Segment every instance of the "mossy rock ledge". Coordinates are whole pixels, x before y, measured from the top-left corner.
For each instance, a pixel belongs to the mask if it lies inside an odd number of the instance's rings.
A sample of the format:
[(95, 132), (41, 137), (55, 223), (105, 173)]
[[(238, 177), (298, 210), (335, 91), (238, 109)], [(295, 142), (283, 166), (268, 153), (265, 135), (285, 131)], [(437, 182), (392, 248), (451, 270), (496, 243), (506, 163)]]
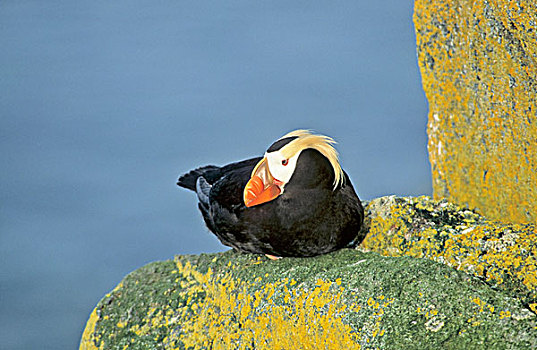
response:
[[(521, 232), (536, 231), (534, 226), (515, 227), (490, 223), (475, 213), (443, 201), (433, 201), (427, 197), (414, 198), (384, 197), (370, 202), (366, 208), (366, 225), (369, 235), (363, 245), (355, 249), (344, 249), (327, 255), (311, 258), (284, 258), (273, 262), (261, 256), (230, 251), (224, 253), (178, 256), (171, 260), (151, 263), (131, 273), (100, 301), (90, 316), (79, 349), (393, 349), (480, 349), (524, 349), (537, 348), (537, 318), (531, 309), (532, 285), (516, 282), (516, 272), (500, 282), (471, 267), (472, 250), (464, 252), (463, 244), (478, 249), (502, 249), (501, 244), (485, 244), (495, 240), (493, 234), (503, 230), (517, 233), (504, 246), (523, 245), (526, 250), (531, 243), (520, 242)], [(496, 226), (489, 237), (484, 235), (476, 247), (461, 239), (458, 249), (449, 256), (461, 255), (458, 263), (439, 254), (441, 246), (434, 243), (467, 235), (469, 228), (486, 232)], [(534, 245), (524, 256), (534, 258), (536, 250)], [(491, 266), (501, 266), (501, 262), (491, 260)], [(505, 266), (506, 270), (517, 270), (512, 266)], [(475, 265), (487, 263), (475, 260)]]

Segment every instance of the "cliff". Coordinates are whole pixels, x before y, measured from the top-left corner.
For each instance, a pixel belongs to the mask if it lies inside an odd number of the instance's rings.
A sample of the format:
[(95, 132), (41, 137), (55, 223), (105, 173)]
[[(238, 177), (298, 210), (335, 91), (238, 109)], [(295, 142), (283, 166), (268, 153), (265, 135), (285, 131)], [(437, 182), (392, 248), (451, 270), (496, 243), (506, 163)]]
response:
[(434, 196), (474, 208), (491, 219), (515, 223), (533, 222), (537, 220), (537, 117), (537, 5), (536, 1), (478, 0), (416, 0), (414, 14), (418, 59), (424, 90), (429, 103), (428, 148), (432, 169)]

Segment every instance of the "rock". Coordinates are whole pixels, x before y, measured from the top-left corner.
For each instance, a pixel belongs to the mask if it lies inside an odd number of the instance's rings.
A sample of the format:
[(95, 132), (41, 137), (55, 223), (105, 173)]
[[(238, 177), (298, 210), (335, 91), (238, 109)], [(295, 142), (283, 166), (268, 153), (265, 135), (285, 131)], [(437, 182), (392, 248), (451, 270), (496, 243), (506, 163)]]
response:
[[(152, 263), (133, 272), (99, 302), (89, 319), (79, 349), (290, 349), (431, 348), (537, 348), (537, 318), (513, 292), (506, 293), (474, 276), (446, 265), (449, 261), (421, 254), (430, 259), (417, 259), (409, 256), (385, 257), (359, 249), (344, 249), (327, 255), (311, 258), (285, 258), (273, 261), (262, 256), (232, 252), (191, 256), (177, 256), (174, 260)], [(429, 199), (403, 199), (395, 197), (386, 197), (369, 202), (367, 224), (371, 228), (366, 247), (384, 252), (393, 248), (390, 255), (405, 255), (397, 232), (402, 232), (409, 251), (426, 252), (432, 238), (419, 245), (411, 238), (427, 227), (438, 232), (441, 226), (451, 237), (467, 229), (455, 225), (462, 220), (469, 227), (486, 226), (486, 221), (473, 212), (455, 207), (446, 202), (434, 202)], [(383, 237), (380, 230), (392, 230)], [(382, 246), (381, 239), (385, 239), (390, 243)], [(462, 266), (467, 258), (462, 254)]]
[(487, 217), (504, 222), (537, 222), (537, 122), (537, 3), (532, 0), (509, 1), (465, 0), (455, 2), (443, 0), (416, 0), (414, 15), (417, 43), (418, 60), (424, 89), (429, 103), (428, 148), (432, 169), (433, 185), (435, 198), (443, 198), (476, 209)]
[(537, 307), (537, 227), (533, 224), (504, 224), (490, 221), (474, 212), (457, 206), (444, 200), (435, 201), (425, 196), (417, 198), (389, 196), (372, 200), (365, 208), (365, 228), (368, 232), (366, 238), (362, 243), (363, 248), (375, 251), (386, 256), (410, 256), (418, 258), (425, 258), (442, 263), (480, 278), (488, 283), (491, 287), (500, 289), (519, 299), (535, 312)]

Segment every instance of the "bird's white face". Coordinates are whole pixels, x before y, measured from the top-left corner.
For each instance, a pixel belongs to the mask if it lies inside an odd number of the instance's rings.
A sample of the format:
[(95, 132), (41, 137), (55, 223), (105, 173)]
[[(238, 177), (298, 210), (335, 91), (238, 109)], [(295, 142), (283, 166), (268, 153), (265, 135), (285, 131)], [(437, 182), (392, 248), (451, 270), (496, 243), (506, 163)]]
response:
[(311, 148), (316, 150), (328, 159), (333, 167), (335, 176), (334, 183), (334, 190), (342, 180), (343, 172), (338, 161), (337, 153), (331, 145), (336, 141), (326, 136), (312, 134), (306, 130), (296, 130), (284, 136), (272, 144), (268, 149), (264, 156), (253, 169), (250, 180), (247, 183), (243, 192), (243, 198), (246, 207), (251, 207), (274, 200), (283, 193), (285, 186), (291, 179), (296, 168), (297, 162), (302, 150)]
[(297, 161), (300, 154), (300, 151), (290, 158), (286, 158), (283, 156), (281, 151), (276, 151), (268, 153), (270, 152), (265, 153), (265, 157), (267, 160), (269, 170), (276, 183), (281, 183), (280, 187), (283, 193), (283, 187), (288, 183), (292, 176), (296, 167)]
[(244, 201), (246, 206), (249, 207), (271, 201), (283, 193), (285, 185), (289, 182), (296, 167), (296, 164), (301, 151), (289, 158), (285, 158), (281, 151), (266, 152), (264, 158), (255, 166), (251, 179), (247, 184), (244, 191)]

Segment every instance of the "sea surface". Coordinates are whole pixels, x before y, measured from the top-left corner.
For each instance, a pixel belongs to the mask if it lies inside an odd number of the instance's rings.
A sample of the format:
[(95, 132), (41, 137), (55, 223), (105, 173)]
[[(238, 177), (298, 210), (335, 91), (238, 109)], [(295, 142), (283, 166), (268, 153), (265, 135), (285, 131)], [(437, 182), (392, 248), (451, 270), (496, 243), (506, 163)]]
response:
[(427, 106), (416, 61), (414, 28), (412, 22), (412, 1), (153, 1), (47, 1), (0, 0), (0, 349), (76, 349), (86, 320), (96, 303), (128, 273), (152, 261), (172, 258), (176, 254), (194, 254), (227, 250), (203, 225), (194, 194), (174, 185), (178, 175), (203, 164), (221, 165), (262, 154), (272, 142), (292, 129), (307, 128), (335, 137), (342, 162), (362, 200), (390, 194), (407, 195), (431, 194), (430, 168), (426, 148)]

